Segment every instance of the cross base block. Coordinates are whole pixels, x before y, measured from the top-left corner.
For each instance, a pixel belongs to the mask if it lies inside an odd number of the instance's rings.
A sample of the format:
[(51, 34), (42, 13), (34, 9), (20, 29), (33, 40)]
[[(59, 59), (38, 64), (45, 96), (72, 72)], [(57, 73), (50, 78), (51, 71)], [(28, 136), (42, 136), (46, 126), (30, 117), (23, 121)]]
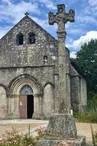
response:
[(79, 136), (81, 137), (77, 137), (75, 140), (74, 138), (64, 139), (59, 140), (55, 139), (45, 139), (47, 138), (39, 140), (37, 144), (37, 146), (56, 146), (60, 145), (60, 146), (62, 145), (66, 146), (64, 145), (69, 146), (86, 146), (86, 140), (84, 136)]
[(61, 136), (67, 138), (75, 138), (77, 136), (77, 132), (74, 118), (71, 114), (57, 113), (53, 115), (50, 117), (49, 123), (47, 127), (47, 133), (48, 133), (53, 136), (59, 136), (59, 137)]

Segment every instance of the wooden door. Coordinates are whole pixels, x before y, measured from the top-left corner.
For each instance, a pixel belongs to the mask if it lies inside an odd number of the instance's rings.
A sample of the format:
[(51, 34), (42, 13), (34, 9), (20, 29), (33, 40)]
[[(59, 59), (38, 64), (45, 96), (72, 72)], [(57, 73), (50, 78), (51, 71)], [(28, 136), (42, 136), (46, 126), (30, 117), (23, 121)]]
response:
[(21, 95), (20, 98), (19, 102), (19, 106), (20, 118), (23, 119), (27, 119), (27, 96), (25, 95)]

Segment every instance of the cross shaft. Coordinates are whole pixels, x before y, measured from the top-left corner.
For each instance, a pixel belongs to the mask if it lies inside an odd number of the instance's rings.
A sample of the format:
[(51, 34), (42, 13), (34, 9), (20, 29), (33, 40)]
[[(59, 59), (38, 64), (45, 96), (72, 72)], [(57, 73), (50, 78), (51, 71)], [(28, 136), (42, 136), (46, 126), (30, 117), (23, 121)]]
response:
[[(70, 92), (70, 88), (68, 88), (70, 85), (69, 68), (69, 56), (67, 56), (68, 53), (64, 42), (66, 34), (65, 29), (65, 25), (68, 21), (73, 22), (74, 22), (74, 17), (75, 13), (74, 10), (70, 9), (69, 13), (66, 13), (65, 10), (65, 5), (63, 4), (59, 5), (57, 5), (58, 11), (55, 16), (52, 12), (49, 12), (48, 17), (49, 15), (49, 24), (52, 25), (55, 23), (59, 24), (58, 25), (58, 31), (57, 29), (58, 38), (58, 71), (59, 77), (58, 75), (59, 81), (59, 91), (60, 103), (59, 108), (60, 106), (59, 112), (64, 113), (65, 110), (66, 112), (66, 109), (70, 109), (71, 107), (71, 103), (70, 99), (71, 101)], [(67, 60), (68, 57), (68, 62)]]

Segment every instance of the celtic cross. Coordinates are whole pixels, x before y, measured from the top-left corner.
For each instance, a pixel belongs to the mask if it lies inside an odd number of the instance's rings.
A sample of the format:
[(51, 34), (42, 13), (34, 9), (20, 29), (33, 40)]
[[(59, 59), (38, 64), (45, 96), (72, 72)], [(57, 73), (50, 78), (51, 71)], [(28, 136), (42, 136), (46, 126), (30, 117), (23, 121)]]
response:
[(65, 23), (69, 22), (67, 21), (74, 22), (74, 17), (75, 13), (73, 9), (70, 9), (68, 14), (67, 12), (66, 14), (65, 9), (65, 5), (63, 4), (59, 4), (61, 5), (57, 5), (58, 11), (55, 16), (52, 12), (49, 12), (48, 16), (49, 14), (49, 24), (52, 25), (55, 23), (59, 24), (58, 25), (58, 33), (64, 32), (65, 30)]

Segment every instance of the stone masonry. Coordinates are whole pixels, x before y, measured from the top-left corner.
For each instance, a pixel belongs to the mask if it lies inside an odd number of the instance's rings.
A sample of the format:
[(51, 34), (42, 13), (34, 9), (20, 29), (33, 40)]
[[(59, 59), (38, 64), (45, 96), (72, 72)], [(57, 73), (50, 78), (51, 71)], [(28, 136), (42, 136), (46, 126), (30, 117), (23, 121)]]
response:
[[(66, 89), (67, 87), (66, 81), (68, 80), (67, 76), (67, 72), (66, 55), (65, 55), (66, 53), (65, 44), (64, 44), (66, 32), (65, 31), (65, 24), (67, 21), (74, 22), (74, 14), (75, 16), (74, 10), (71, 9), (68, 14), (65, 11), (65, 5), (63, 4), (60, 5), (57, 5), (58, 11), (55, 16), (51, 11), (49, 14), (49, 24), (53, 25), (51, 24), (57, 23), (58, 25), (58, 46), (58, 60), (59, 86), (60, 104), (59, 112), (54, 114), (50, 117), (49, 122), (47, 129), (47, 133), (46, 133), (45, 137), (44, 137), (38, 141), (37, 146), (47, 146), (62, 145), (64, 141), (65, 146), (66, 145), (81, 146), (85, 146), (85, 137), (78, 137), (76, 128), (75, 121), (72, 114), (69, 113), (71, 107), (70, 104), (71, 104), (68, 99), (69, 97), (67, 96), (68, 94)], [(65, 90), (64, 88), (65, 86)]]
[[(1, 100), (0, 105), (0, 119), (6, 119), (21, 118), (20, 109), (26, 105), (26, 110), (30, 109), (27, 105), (28, 98), (29, 98), (31, 94), (34, 98), (32, 106), (33, 109), (32, 118), (43, 119), (48, 118), (54, 113), (59, 111), (60, 107), (59, 89), (58, 84), (59, 77), (58, 68), (58, 41), (53, 37), (45, 30), (34, 21), (30, 17), (27, 13), (23, 19), (18, 22), (9, 32), (0, 39), (0, 96)], [(73, 109), (79, 111), (83, 110), (83, 106), (87, 105), (87, 94), (86, 82), (82, 74), (77, 71), (70, 61), (69, 50), (66, 48), (66, 60), (67, 67), (70, 71), (68, 76), (69, 80), (66, 81), (67, 87), (67, 91), (69, 99), (70, 104)], [(33, 32), (35, 35), (35, 42), (31, 44), (28, 43), (28, 35)], [(23, 44), (17, 44), (17, 39), (20, 33), (23, 37)], [(25, 88), (25, 94), (21, 95), (21, 89)], [(22, 96), (23, 95), (25, 99), (23, 104), (19, 99), (23, 99)], [(30, 87), (32, 89), (33, 93), (29, 91)], [(28, 115), (24, 115), (26, 119)], [(68, 67), (68, 62), (70, 62), (69, 65)]]

